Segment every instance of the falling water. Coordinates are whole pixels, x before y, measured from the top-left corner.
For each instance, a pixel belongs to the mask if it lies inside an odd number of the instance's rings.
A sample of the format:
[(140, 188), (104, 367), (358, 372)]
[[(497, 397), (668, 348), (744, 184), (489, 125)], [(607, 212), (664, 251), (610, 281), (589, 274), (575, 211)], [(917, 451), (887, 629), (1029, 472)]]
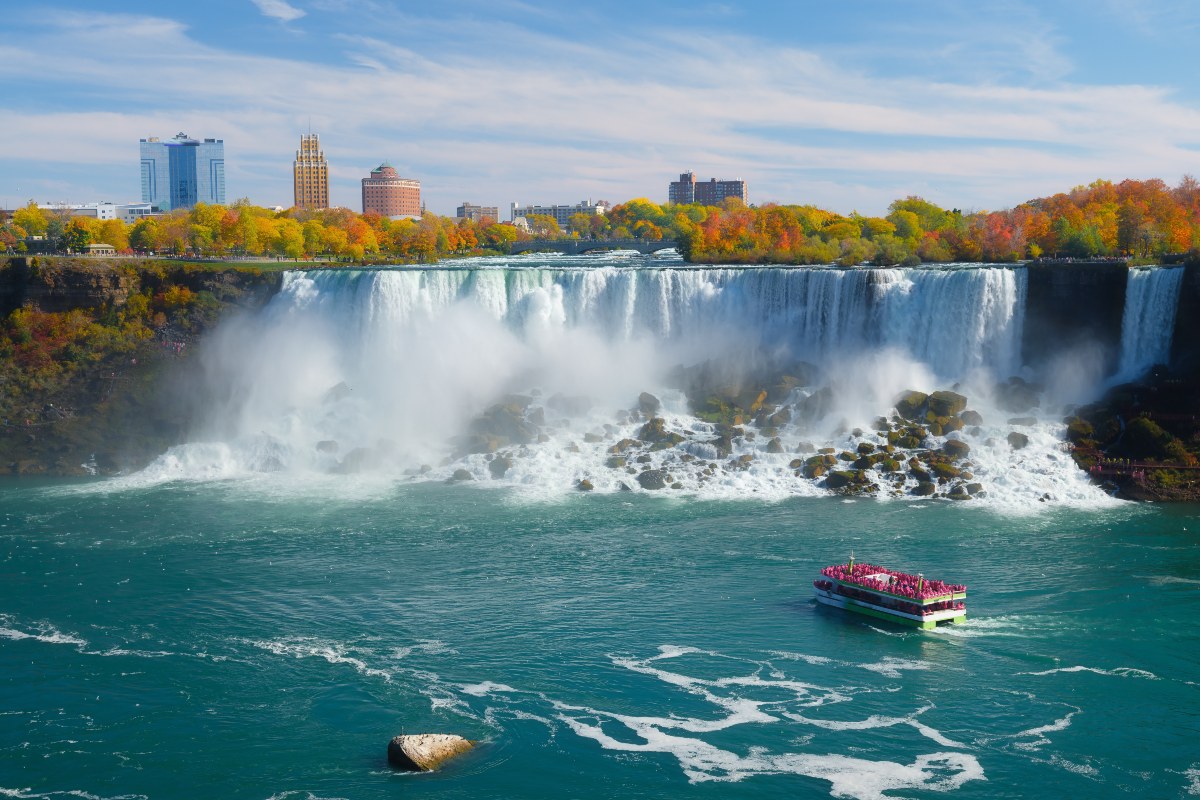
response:
[(1176, 314), (1184, 268), (1129, 269), (1122, 326), (1120, 363), (1116, 381), (1136, 380), (1153, 365), (1166, 363), (1169, 359)]

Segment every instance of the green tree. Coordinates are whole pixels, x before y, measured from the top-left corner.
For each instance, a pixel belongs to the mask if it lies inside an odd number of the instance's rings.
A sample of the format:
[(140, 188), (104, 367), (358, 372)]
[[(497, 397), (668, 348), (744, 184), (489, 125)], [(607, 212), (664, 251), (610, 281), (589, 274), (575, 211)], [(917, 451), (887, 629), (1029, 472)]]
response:
[(63, 239), (64, 246), (74, 253), (84, 252), (87, 246), (92, 243), (92, 235), (86, 220), (80, 217), (74, 219), (64, 228)]

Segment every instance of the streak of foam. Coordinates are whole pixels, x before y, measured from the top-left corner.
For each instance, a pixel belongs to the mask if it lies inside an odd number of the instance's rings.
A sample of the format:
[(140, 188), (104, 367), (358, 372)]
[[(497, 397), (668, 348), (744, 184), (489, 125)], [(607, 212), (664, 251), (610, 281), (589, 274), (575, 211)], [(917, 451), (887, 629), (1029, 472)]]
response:
[(1057, 755), (1053, 755), (1050, 759), (1050, 763), (1078, 775), (1091, 778), (1099, 778), (1099, 772), (1096, 768), (1086, 764), (1081, 764), (1064, 759)]
[(1034, 627), (1028, 617), (1003, 616), (991, 618), (968, 618), (966, 622), (954, 625), (944, 625), (927, 632), (936, 635), (960, 638), (995, 637), (1026, 638)]
[(1057, 732), (1067, 729), (1071, 723), (1071, 719), (1081, 711), (1077, 709), (1047, 725), (1025, 730), (1013, 735), (1012, 738), (1019, 739), (1029, 737), (1034, 741), (1016, 743), (1015, 746), (1020, 749), (1034, 751), (1051, 742), (1044, 734)]
[(934, 728), (920, 722), (917, 717), (934, 707), (930, 705), (917, 710), (913, 714), (902, 717), (889, 717), (878, 715), (873, 715), (862, 720), (851, 721), (833, 720), (825, 720), (808, 717), (799, 714), (785, 713), (784, 716), (792, 720), (827, 730), (842, 731), (857, 731), (891, 727), (897, 725), (909, 725), (926, 737), (946, 747), (967, 747), (964, 744), (950, 739)]
[(859, 668), (874, 672), (890, 678), (902, 678), (902, 670), (917, 671), (929, 670), (937, 665), (927, 661), (899, 659), (892, 657), (887, 657), (880, 661), (869, 664), (856, 664)]
[[(905, 724), (944, 747), (964, 747), (917, 719), (934, 706), (926, 706), (905, 717), (872, 716), (864, 720), (846, 722), (823, 720), (792, 711), (797, 705), (808, 708), (851, 699), (841, 693), (782, 677), (767, 664), (755, 662), (759, 674), (706, 679), (668, 671), (661, 662), (677, 657), (696, 654), (722, 658), (728, 657), (694, 648), (663, 646), (657, 655), (641, 660), (613, 657), (614, 663), (700, 697), (722, 712), (711, 718), (643, 716), (577, 706), (548, 699), (561, 722), (577, 735), (593, 740), (606, 750), (627, 753), (665, 753), (675, 757), (689, 782), (740, 781), (757, 775), (794, 774), (828, 780), (834, 797), (882, 800), (890, 790), (952, 791), (970, 780), (986, 780), (977, 758), (966, 753), (942, 752), (918, 756), (911, 765), (831, 754), (773, 753), (762, 747), (750, 747), (744, 754), (724, 749), (705, 740), (702, 735), (744, 724), (771, 724), (789, 720), (826, 730), (867, 730)], [(759, 701), (727, 693), (761, 688), (792, 693), (791, 700)], [(866, 666), (884, 674), (928, 667), (926, 663), (894, 659)], [(770, 655), (800, 662), (812, 658), (798, 653), (775, 652)], [(808, 746), (812, 736), (792, 737), (795, 746)], [(821, 657), (814, 657), (816, 664), (840, 663)], [(766, 671), (774, 680), (760, 677)], [(621, 728), (632, 736), (620, 735)]]
[(1017, 673), (1018, 675), (1045, 676), (1060, 673), (1075, 673), (1084, 672), (1107, 676), (1142, 678), (1152, 680), (1159, 680), (1158, 676), (1148, 671), (1136, 668), (1126, 667), (1120, 667), (1112, 669), (1103, 669), (1078, 665), (1071, 667), (1058, 668), (1036, 672), (1027, 672)]
[(811, 665), (825, 665), (833, 663), (833, 659), (822, 656), (816, 656), (798, 653), (783, 651), (771, 651), (770, 654), (777, 657), (795, 661), (802, 661)]
[(47, 644), (70, 645), (79, 648), (86, 647), (88, 642), (76, 636), (62, 632), (48, 622), (34, 622), (23, 626), (32, 630), (23, 630), (12, 626), (20, 625), (9, 615), (0, 613), (0, 638), (8, 639), (13, 641), (34, 640)]
[(477, 697), (485, 697), (493, 694), (502, 693), (514, 693), (518, 691), (510, 686), (489, 681), (486, 681), (478, 684), (466, 685), (460, 686), (460, 691), (466, 694)]
[(1189, 785), (1185, 789), (1186, 793), (1192, 796), (1200, 796), (1200, 768), (1193, 767), (1184, 771), (1183, 774), (1189, 781)]
[(334, 665), (349, 665), (357, 672), (365, 676), (381, 678), (386, 682), (391, 682), (393, 676), (390, 672), (370, 667), (364, 661), (349, 654), (350, 650), (345, 645), (335, 642), (327, 642), (313, 638), (302, 637), (293, 639), (272, 641), (246, 640), (241, 641), (280, 656), (290, 656), (297, 659), (318, 658)]
[(950, 792), (971, 780), (987, 780), (976, 757), (961, 753), (936, 753), (921, 755), (910, 765), (835, 755), (818, 755), (794, 753), (772, 754), (755, 747), (742, 756), (698, 739), (673, 735), (653, 726), (630, 720), (630, 728), (644, 741), (640, 743), (620, 741), (606, 734), (602, 728), (564, 715), (559, 718), (579, 736), (592, 739), (608, 750), (624, 752), (656, 752), (674, 755), (691, 783), (714, 781), (736, 782), (759, 775), (795, 774), (830, 781), (832, 796), (860, 800), (888, 800), (884, 792), (908, 789)]
[(31, 788), (10, 788), (0, 787), (0, 797), (16, 798), (20, 800), (47, 800), (58, 797), (74, 797), (83, 800), (149, 800), (145, 795), (125, 794), (126, 795), (106, 796), (96, 795), (83, 790), (73, 790), (42, 792), (33, 792)]

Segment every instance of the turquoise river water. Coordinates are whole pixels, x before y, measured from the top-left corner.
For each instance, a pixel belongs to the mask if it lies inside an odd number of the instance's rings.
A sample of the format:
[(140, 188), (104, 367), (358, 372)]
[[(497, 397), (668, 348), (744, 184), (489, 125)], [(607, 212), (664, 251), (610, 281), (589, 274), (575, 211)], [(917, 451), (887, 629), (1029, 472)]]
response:
[[(776, 502), (669, 499), (642, 493), (572, 494), (536, 501), (507, 489), (333, 478), (311, 481), (246, 480), (130, 486), (108, 483), (7, 483), (0, 495), (0, 796), (20, 798), (476, 798), (739, 797), (1170, 798), (1200, 795), (1200, 564), (1198, 508), (1121, 505), (1094, 512), (1057, 508), (1018, 517), (954, 503), (801, 497)], [(810, 579), (852, 551), (860, 558), (968, 584), (970, 621), (931, 633), (911, 632), (813, 605)], [(481, 742), (475, 751), (430, 776), (399, 774), (386, 766), (386, 743), (395, 733), (453, 732)]]
[[(1069, 408), (1169, 357), (1181, 270), (1130, 270), (1118, 363), (1091, 348), (1024, 338), (1029, 276), (1014, 266), (874, 270), (689, 268), (676, 257), (604, 256), (463, 260), (453, 268), (288, 273), (278, 295), (260, 312), (231, 320), (198, 347), (196, 405), (210, 412), (189, 438), (138, 473), (107, 480), (0, 482), (0, 798), (62, 800), (491, 798), (1152, 798), (1200, 797), (1200, 507), (1121, 504), (1090, 483), (1065, 451), (1063, 419)], [(850, 557), (969, 586), (966, 624), (916, 633), (814, 604), (811, 580)], [(875, 462), (861, 474), (873, 496), (839, 497), (797, 465), (820, 447), (854, 457), (896, 444), (898, 392), (960, 391), (973, 417), (954, 431), (922, 431), (898, 462), (956, 445), (970, 455), (923, 499), (916, 471)], [(792, 375), (758, 415), (724, 431), (695, 412), (678, 376), (704, 375), (710, 392), (782, 372)], [(403, 775), (387, 767), (385, 746), (395, 734), (456, 733), (480, 744), (435, 774)]]

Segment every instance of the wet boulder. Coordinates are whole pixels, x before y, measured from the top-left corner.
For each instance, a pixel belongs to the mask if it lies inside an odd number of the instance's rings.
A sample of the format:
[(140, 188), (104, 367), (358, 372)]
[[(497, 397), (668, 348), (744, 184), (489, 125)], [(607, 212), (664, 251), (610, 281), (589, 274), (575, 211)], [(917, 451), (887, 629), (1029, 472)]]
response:
[(488, 465), (490, 473), (494, 479), (502, 479), (513, 464), (512, 458), (505, 456), (501, 456), (490, 461)]
[(664, 470), (658, 469), (651, 469), (637, 474), (637, 480), (643, 489), (650, 490), (659, 490), (664, 489), (667, 485), (666, 474)]
[(472, 422), (470, 432), (477, 435), (499, 438), (515, 444), (528, 444), (535, 440), (538, 432), (537, 427), (524, 418), (524, 407), (518, 401), (493, 405), (479, 417)]
[(661, 407), (661, 401), (655, 396), (647, 392), (643, 392), (639, 395), (638, 402), (638, 408), (641, 413), (648, 418), (654, 417)]
[(956, 416), (965, 410), (968, 398), (960, 394), (950, 391), (936, 391), (928, 397), (928, 410), (937, 417), (951, 417)]
[(456, 735), (440, 734), (397, 735), (389, 743), (387, 750), (388, 763), (396, 768), (411, 771), (432, 771), (446, 761), (470, 750), (475, 746), (470, 741)]
[(1027, 435), (1014, 431), (1008, 434), (1007, 439), (1009, 446), (1014, 450), (1024, 449), (1029, 444), (1029, 439)]
[(920, 481), (917, 486), (912, 489), (912, 494), (916, 496), (933, 496), (936, 492), (936, 484), (930, 481)]
[(832, 389), (827, 386), (819, 389), (803, 399), (796, 403), (797, 412), (800, 418), (807, 421), (817, 420), (825, 416), (834, 409), (834, 394)]
[(915, 421), (923, 418), (929, 396), (919, 391), (910, 390), (904, 392), (895, 399), (895, 407), (900, 416), (906, 419)]
[(979, 412), (972, 410), (965, 410), (958, 416), (964, 425), (975, 426), (979, 426), (983, 424), (983, 417)]
[(966, 457), (970, 452), (970, 446), (965, 442), (953, 439), (946, 441), (942, 448), (942, 452), (952, 459), (957, 459)]

